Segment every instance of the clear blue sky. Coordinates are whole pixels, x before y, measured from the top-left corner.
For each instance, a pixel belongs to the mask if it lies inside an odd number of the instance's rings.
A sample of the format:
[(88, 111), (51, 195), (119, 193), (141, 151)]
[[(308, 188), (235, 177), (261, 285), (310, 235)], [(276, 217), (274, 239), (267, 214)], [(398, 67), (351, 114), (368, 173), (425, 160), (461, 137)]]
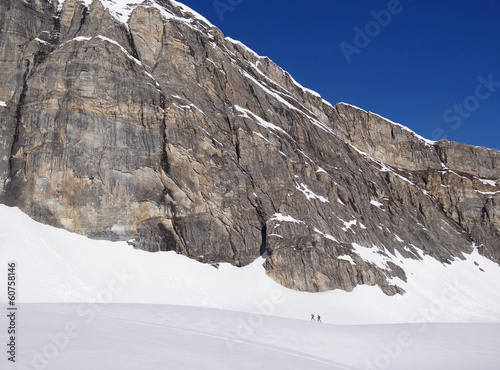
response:
[(301, 85), (316, 91), (332, 104), (342, 101), (376, 113), (410, 128), (424, 137), (436, 140), (444, 137), (450, 140), (500, 149), (500, 0), (363, 0), (308, 0), (180, 0), (201, 14), (222, 30), (225, 35), (241, 41), (259, 54), (268, 57), (290, 73)]

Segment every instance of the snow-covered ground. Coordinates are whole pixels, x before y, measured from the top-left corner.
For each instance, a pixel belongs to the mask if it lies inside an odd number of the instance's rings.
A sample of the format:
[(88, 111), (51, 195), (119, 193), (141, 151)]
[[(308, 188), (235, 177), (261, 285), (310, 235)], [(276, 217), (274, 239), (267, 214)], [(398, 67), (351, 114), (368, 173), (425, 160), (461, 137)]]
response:
[[(37, 223), (17, 209), (0, 205), (0, 267), (4, 269), (0, 283), (0, 341), (7, 344), (7, 262), (15, 261), (17, 271), (18, 334), (17, 341), (18, 363), (29, 369), (249, 369), (343, 369), (498, 369), (500, 365), (500, 267), (475, 252), (464, 260), (456, 260), (450, 265), (444, 265), (424, 255), (422, 261), (400, 259), (408, 277), (408, 282), (394, 281), (408, 292), (402, 296), (387, 297), (378, 287), (359, 286), (353, 292), (335, 291), (314, 294), (294, 291), (282, 287), (266, 276), (261, 258), (243, 269), (222, 263), (218, 268), (202, 264), (174, 253), (149, 253), (135, 249), (123, 242), (97, 241)], [(384, 257), (367, 248), (359, 252), (374, 263), (384, 264)], [(323, 324), (310, 321), (310, 314), (321, 315)], [(10, 365), (5, 353), (0, 363)]]
[[(426, 369), (480, 370), (497, 369), (500, 362), (500, 324), (416, 324), (353, 326), (342, 326), (291, 319), (206, 308), (164, 305), (102, 304), (24, 304), (19, 308), (18, 366), (22, 365), (21, 369), (101, 370), (188, 370), (209, 369), (213, 370), (296, 369), (392, 369), (419, 370)], [(7, 342), (2, 333), (1, 343)]]

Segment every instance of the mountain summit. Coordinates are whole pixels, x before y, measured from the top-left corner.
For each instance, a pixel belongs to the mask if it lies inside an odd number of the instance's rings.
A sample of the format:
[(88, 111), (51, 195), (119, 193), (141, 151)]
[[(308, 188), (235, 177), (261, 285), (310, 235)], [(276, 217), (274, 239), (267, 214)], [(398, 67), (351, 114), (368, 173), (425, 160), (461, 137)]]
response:
[(0, 4), (0, 108), (1, 136), (0, 157), (1, 203), (17, 207), (39, 221), (98, 239), (129, 240), (135, 247), (151, 251), (175, 251), (206, 263), (227, 262), (242, 267), (264, 254), (267, 274), (284, 286), (303, 291), (351, 290), (358, 284), (378, 285), (387, 295), (405, 294), (397, 281), (407, 281), (403, 261), (429, 255), (448, 265), (474, 251), (500, 263), (500, 151), (445, 141), (430, 142), (405, 127), (343, 102), (332, 106), (315, 93), (297, 84), (290, 75), (267, 58), (261, 57), (242, 44), (227, 37), (204, 18), (178, 2), (163, 0), (3, 0)]

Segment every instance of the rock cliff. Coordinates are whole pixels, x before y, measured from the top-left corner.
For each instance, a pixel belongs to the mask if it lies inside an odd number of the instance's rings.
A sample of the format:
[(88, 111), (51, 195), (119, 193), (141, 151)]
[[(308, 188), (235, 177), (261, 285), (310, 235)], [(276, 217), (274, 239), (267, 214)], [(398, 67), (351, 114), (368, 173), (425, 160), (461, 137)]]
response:
[(135, 247), (151, 251), (175, 251), (207, 263), (228, 262), (242, 267), (264, 253), (268, 255), (265, 266), (270, 277), (289, 288), (311, 291), (338, 289), (351, 290), (358, 284), (378, 285), (387, 294), (405, 293), (396, 283), (406, 279), (403, 258), (421, 259), (424, 253), (448, 264), (477, 248), (487, 257), (500, 263), (500, 152), (446, 141), (429, 142), (402, 126), (343, 102), (332, 106), (315, 93), (303, 88), (268, 58), (258, 56), (242, 44), (224, 36), (221, 31), (183, 5), (173, 1), (43, 0), (3, 0), (0, 4), (0, 88), (1, 155), (0, 159), (1, 203), (19, 207), (37, 220), (95, 238), (133, 241)]

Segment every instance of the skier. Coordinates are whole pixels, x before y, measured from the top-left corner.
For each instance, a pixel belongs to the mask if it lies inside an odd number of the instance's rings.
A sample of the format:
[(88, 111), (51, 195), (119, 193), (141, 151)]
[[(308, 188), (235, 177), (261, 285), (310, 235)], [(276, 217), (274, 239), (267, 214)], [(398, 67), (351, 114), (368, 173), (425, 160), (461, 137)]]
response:
[(317, 315), (317, 322), (322, 322), (321, 319), (320, 315)]
[(311, 321), (315, 321), (315, 317), (314, 314), (311, 314)]

